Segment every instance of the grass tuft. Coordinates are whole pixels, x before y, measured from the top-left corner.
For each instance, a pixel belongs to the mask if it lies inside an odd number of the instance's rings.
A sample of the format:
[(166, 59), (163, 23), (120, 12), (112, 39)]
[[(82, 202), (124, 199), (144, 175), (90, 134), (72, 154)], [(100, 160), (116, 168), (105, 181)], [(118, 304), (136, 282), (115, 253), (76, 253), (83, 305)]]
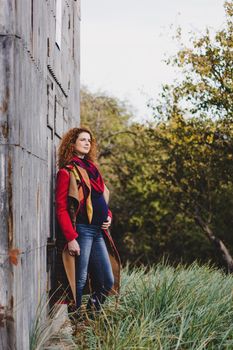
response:
[(108, 350), (153, 349), (173, 350), (233, 349), (233, 309), (232, 304), (233, 276), (225, 274), (209, 266), (199, 266), (195, 263), (188, 267), (180, 266), (175, 268), (161, 264), (148, 270), (142, 267), (129, 270), (128, 266), (123, 270), (120, 303), (117, 309), (115, 309), (114, 298), (109, 298), (100, 315), (83, 330), (77, 333), (75, 340), (78, 349)]

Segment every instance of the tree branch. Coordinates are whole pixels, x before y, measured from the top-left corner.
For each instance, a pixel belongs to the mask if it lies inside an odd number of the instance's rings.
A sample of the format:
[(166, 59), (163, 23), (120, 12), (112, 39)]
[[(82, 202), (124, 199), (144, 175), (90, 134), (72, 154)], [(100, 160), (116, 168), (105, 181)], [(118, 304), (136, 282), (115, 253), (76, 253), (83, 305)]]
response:
[(202, 229), (206, 234), (208, 238), (213, 244), (218, 251), (222, 256), (227, 265), (228, 271), (229, 273), (233, 273), (233, 260), (227, 248), (223, 242), (218, 238), (214, 235), (208, 224), (205, 223), (202, 219), (199, 214), (196, 214), (195, 216), (195, 220), (196, 222)]

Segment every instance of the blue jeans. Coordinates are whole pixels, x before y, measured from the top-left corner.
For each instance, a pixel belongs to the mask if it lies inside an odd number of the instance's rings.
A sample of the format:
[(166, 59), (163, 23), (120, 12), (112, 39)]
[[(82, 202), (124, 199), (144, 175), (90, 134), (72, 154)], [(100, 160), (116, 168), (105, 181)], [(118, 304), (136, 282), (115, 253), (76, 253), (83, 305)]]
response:
[(96, 289), (90, 297), (87, 307), (89, 308), (93, 306), (98, 310), (99, 310), (106, 297), (107, 292), (110, 291), (114, 283), (114, 278), (108, 253), (100, 226), (85, 224), (77, 224), (77, 228), (78, 236), (77, 240), (80, 246), (80, 256), (77, 257), (76, 262), (76, 304), (77, 308), (81, 307), (83, 290), (87, 279), (88, 270), (91, 270), (92, 276), (93, 276)]

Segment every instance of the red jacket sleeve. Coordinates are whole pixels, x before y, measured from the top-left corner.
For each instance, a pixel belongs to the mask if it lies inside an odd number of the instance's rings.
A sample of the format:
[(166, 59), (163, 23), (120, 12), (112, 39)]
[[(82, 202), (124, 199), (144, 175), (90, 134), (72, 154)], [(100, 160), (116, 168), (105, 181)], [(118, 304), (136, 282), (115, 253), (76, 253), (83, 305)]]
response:
[(55, 199), (56, 203), (56, 216), (61, 229), (67, 241), (70, 241), (78, 237), (78, 235), (75, 229), (72, 224), (67, 208), (67, 201), (69, 186), (69, 181), (70, 177), (69, 172), (65, 169), (60, 169), (57, 174), (56, 191)]
[(108, 207), (108, 217), (109, 215), (112, 219), (112, 213), (110, 209)]

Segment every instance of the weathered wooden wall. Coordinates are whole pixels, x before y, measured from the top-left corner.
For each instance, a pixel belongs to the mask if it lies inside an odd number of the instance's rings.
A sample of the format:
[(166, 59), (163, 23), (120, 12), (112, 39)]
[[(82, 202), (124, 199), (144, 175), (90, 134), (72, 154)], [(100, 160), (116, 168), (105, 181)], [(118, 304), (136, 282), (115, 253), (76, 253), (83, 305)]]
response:
[[(50, 263), (52, 255), (47, 256), (47, 240), (53, 241), (54, 236), (54, 207), (55, 151), (60, 138), (64, 131), (79, 124), (79, 100), (80, 52), (79, 48), (80, 0), (61, 0), (62, 17), (58, 19), (56, 7), (60, 0), (0, 0), (0, 162), (0, 349), (29, 349), (29, 337), (38, 304), (50, 287), (50, 265), (47, 265), (47, 258)], [(61, 39), (60, 48), (55, 41), (59, 21), (61, 24)], [(20, 252), (18, 257), (16, 247)]]

